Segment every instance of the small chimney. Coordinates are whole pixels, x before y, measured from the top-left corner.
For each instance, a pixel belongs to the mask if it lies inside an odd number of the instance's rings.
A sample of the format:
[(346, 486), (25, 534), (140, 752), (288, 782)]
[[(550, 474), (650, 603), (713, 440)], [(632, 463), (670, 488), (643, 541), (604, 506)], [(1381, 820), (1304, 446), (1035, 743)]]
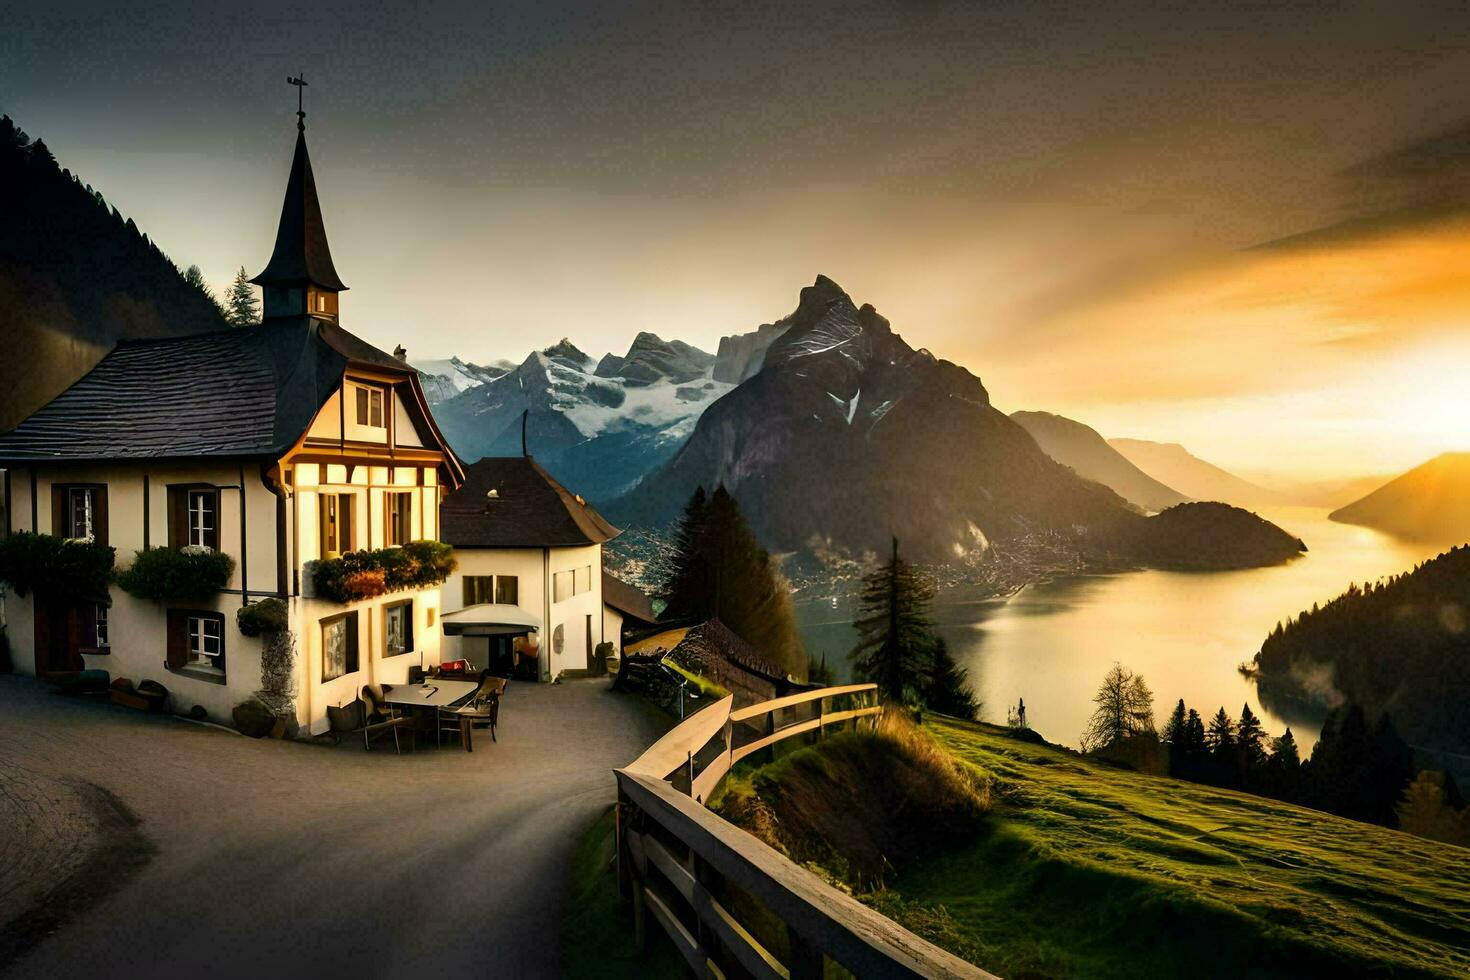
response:
[(398, 360), (405, 363), (407, 362), (407, 353), (405, 348), (400, 343), (393, 352), (393, 356)]

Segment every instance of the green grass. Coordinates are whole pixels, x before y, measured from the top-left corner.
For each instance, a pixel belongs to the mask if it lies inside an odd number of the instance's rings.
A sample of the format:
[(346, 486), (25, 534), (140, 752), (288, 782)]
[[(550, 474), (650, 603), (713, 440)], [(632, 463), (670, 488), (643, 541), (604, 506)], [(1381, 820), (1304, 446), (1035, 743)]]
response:
[(613, 863), (616, 848), (614, 811), (609, 807), (580, 840), (569, 874), (566, 906), (562, 921), (563, 976), (574, 978), (638, 977), (653, 980), (681, 977), (683, 964), (676, 951), (655, 924), (650, 926), (652, 945), (647, 955), (640, 954), (634, 941), (632, 909), (619, 898)]
[(870, 901), (889, 914), (1005, 977), (1075, 977), (1470, 976), (1470, 851), (1262, 798), (1105, 767), (1060, 750), (1010, 739), (998, 728), (931, 716), (924, 727), (950, 752), (993, 776), (993, 809), (974, 840), (919, 860)]

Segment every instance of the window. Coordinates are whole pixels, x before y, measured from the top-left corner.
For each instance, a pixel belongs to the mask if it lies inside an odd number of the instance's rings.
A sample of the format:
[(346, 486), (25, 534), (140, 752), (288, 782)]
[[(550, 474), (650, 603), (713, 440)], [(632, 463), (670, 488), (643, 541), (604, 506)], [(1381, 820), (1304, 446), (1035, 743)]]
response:
[(574, 572), (570, 571), (556, 572), (553, 576), (553, 602), (560, 603), (575, 594), (574, 583)]
[(402, 545), (412, 540), (412, 504), (413, 494), (409, 492), (390, 492), (386, 495), (386, 510), (387, 520), (386, 545)]
[(357, 627), (357, 612), (353, 612), (321, 621), (323, 662), (322, 667), (322, 681), (330, 681), (358, 670)]
[(220, 492), (215, 486), (196, 485), (176, 485), (168, 487), (169, 524), (168, 529), (168, 544), (170, 548), (179, 549), (190, 546), (219, 550)]
[(380, 389), (357, 385), (355, 389), (356, 421), (358, 425), (379, 428), (384, 428), (383, 411), (384, 392)]
[(107, 545), (107, 498), (105, 485), (71, 485), (57, 484), (52, 486), (53, 532), (58, 537), (84, 540)]
[(104, 649), (109, 647), (108, 617), (108, 605), (101, 603), (97, 603), (93, 605), (92, 628), (92, 638), (94, 642), (94, 648)]
[(392, 656), (413, 651), (413, 605), (412, 600), (384, 607), (384, 616), (385, 656)]
[(518, 604), (518, 577), (507, 575), (487, 576), (465, 576), (463, 580), (464, 584), (464, 606), (486, 603)]
[(171, 670), (197, 674), (223, 684), (226, 667), (226, 653), (224, 639), (224, 616), (218, 612), (195, 610), (169, 610), (167, 614), (167, 667)]
[(576, 570), (575, 581), (575, 594), (581, 594), (591, 590), (591, 566), (589, 565), (583, 568)]
[(353, 549), (353, 494), (323, 493), (319, 498), (320, 554), (322, 558), (334, 558)]
[(214, 549), (218, 542), (217, 503), (217, 493), (212, 490), (190, 490), (187, 495), (188, 539), (189, 545)]

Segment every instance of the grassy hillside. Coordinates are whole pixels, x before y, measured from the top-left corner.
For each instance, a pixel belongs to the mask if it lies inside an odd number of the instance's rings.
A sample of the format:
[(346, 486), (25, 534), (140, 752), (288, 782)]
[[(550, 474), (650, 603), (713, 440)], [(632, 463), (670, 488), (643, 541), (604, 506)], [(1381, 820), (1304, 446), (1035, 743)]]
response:
[[(925, 727), (947, 750), (992, 775), (994, 808), (977, 839), (923, 860), (901, 873), (879, 905), (940, 941), (966, 945), (986, 968), (1006, 977), (1213, 976), (1467, 976), (1470, 967), (1470, 851), (1248, 795), (1111, 769), (1058, 749), (1017, 741), (994, 727), (932, 717)], [(924, 930), (939, 905), (945, 909), (938, 929)]]

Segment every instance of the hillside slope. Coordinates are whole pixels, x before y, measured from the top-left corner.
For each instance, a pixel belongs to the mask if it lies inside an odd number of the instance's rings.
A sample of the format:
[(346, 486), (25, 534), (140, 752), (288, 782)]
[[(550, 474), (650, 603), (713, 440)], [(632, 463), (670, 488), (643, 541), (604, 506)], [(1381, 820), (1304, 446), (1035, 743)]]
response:
[(7, 352), (24, 352), (24, 356), (0, 356), (0, 432), (6, 431), (60, 393), (101, 359), (118, 340), (185, 335), (227, 328), (216, 306), (204, 292), (186, 282), (177, 267), (133, 223), (58, 163), (40, 139), (32, 144), (7, 116), (0, 119), (0, 315)]
[(1188, 500), (1186, 496), (1156, 480), (1140, 469), (1109, 444), (1100, 434), (1085, 424), (1051, 413), (1035, 411), (1012, 412), (1010, 418), (1022, 426), (1053, 459), (1070, 467), (1081, 476), (1108, 487), (1130, 502), (1147, 511), (1161, 511)]
[(1443, 454), (1407, 472), (1358, 500), (1331, 513), (1330, 519), (1343, 523), (1366, 526), (1404, 537), (1450, 544), (1470, 541), (1470, 452)]
[(1246, 508), (1278, 505), (1291, 502), (1287, 496), (1252, 483), (1193, 455), (1183, 446), (1173, 443), (1162, 443), (1136, 439), (1117, 438), (1108, 440), (1109, 444), (1146, 474), (1181, 493), (1197, 500), (1219, 501)]
[(1176, 977), (1209, 978), (1333, 976), (1455, 977), (1470, 974), (1470, 878), (1463, 873), (1470, 851), (1246, 794), (1114, 769), (1056, 747), (1011, 738), (1004, 729), (931, 715), (924, 726), (948, 752), (991, 776), (993, 809), (979, 824), (977, 836), (919, 861), (869, 901), (927, 938), (966, 953), (985, 969), (1006, 977)]

